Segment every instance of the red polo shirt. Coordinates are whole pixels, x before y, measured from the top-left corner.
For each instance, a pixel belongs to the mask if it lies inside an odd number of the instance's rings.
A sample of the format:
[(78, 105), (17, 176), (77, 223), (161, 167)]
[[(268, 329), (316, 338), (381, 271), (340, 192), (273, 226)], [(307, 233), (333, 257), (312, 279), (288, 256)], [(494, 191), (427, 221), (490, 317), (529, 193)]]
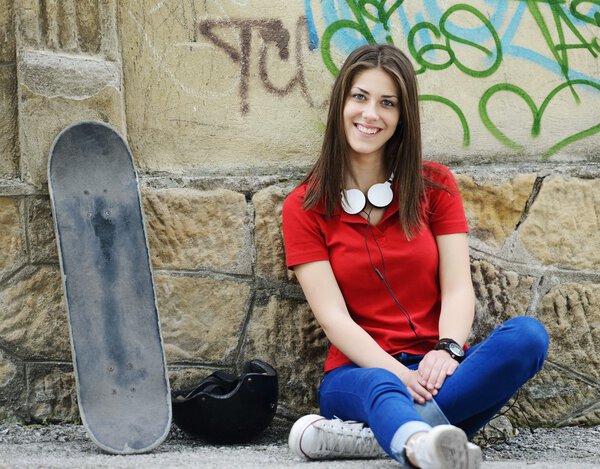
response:
[[(435, 236), (447, 234), (469, 232), (456, 180), (448, 168), (438, 163), (425, 162), (425, 175), (449, 190), (428, 188), (428, 200), (424, 206), (425, 226), (414, 240), (407, 241), (399, 223), (397, 198), (387, 207), (383, 217), (377, 225), (369, 227), (366, 220), (358, 214), (350, 215), (340, 209), (331, 217), (326, 217), (324, 211), (318, 207), (307, 211), (302, 206), (307, 186), (302, 184), (286, 197), (283, 208), (283, 232), (288, 269), (300, 264), (325, 260), (329, 261), (351, 316), (389, 354), (401, 353), (423, 354), (429, 351), (439, 338), (438, 329), (441, 301), (438, 273), (438, 253)], [(407, 319), (375, 272), (374, 265), (381, 273), (385, 271), (388, 282), (399, 302), (406, 308), (417, 333), (418, 339), (409, 327)], [(332, 344), (325, 363), (325, 372), (351, 361)]]

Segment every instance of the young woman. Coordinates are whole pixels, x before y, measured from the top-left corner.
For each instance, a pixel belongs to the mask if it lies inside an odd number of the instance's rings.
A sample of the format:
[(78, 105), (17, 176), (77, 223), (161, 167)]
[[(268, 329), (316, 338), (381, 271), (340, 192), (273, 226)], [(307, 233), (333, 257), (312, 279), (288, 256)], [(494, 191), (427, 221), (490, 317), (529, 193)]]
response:
[(484, 342), (466, 347), (474, 316), (474, 296), (470, 272), (465, 213), (454, 177), (445, 166), (422, 160), (417, 82), (410, 60), (398, 49), (389, 45), (366, 45), (354, 51), (345, 62), (333, 86), (327, 124), (320, 157), (298, 188), (289, 195), (283, 206), (283, 230), (288, 268), (293, 269), (315, 316), (332, 344), (325, 363), (325, 373), (319, 389), (321, 416), (308, 415), (295, 422), (288, 440), (293, 451), (310, 459), (341, 457), (373, 457), (381, 448), (394, 459), (423, 468), (477, 468), (481, 463), (481, 450), (466, 439), (485, 425), (522, 385), (541, 369), (549, 345), (545, 328), (532, 317), (516, 317), (497, 327)]

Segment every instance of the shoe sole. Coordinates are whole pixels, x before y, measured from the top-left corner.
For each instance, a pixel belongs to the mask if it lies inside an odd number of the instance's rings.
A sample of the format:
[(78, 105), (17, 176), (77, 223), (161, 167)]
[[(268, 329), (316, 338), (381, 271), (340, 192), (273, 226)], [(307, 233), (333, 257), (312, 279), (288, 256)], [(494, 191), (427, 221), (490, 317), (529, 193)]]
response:
[(295, 422), (290, 431), (288, 439), (288, 445), (292, 452), (305, 459), (313, 460), (314, 458), (305, 453), (302, 449), (302, 441), (305, 431), (314, 423), (321, 420), (325, 420), (325, 417), (314, 414), (310, 414), (302, 417)]
[(442, 425), (433, 428), (430, 433), (434, 432), (434, 445), (432, 457), (435, 469), (469, 469), (468, 463), (467, 446), (467, 438), (464, 432), (460, 429), (456, 427), (448, 425)]
[(468, 462), (467, 467), (469, 469), (480, 469), (482, 462), (482, 452), (480, 447), (472, 443), (467, 443), (467, 458)]

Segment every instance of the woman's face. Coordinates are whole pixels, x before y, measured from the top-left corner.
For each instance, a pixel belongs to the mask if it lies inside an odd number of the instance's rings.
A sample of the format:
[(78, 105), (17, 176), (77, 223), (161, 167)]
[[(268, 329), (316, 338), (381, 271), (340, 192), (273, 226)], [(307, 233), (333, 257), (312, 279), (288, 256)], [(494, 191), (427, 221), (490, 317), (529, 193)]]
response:
[(377, 68), (364, 70), (354, 77), (349, 94), (344, 104), (343, 117), (346, 138), (351, 149), (351, 158), (372, 156), (373, 157), (382, 158), (386, 142), (391, 138), (395, 131), (399, 121), (399, 92), (394, 81), (386, 72)]

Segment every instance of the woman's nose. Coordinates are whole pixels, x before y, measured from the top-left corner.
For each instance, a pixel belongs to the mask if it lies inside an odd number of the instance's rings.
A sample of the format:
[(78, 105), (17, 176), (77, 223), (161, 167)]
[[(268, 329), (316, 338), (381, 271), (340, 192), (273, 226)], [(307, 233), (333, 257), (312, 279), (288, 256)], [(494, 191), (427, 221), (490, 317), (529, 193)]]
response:
[(367, 103), (369, 104), (366, 104), (363, 110), (363, 119), (370, 121), (373, 121), (378, 119), (378, 115), (377, 110), (375, 105), (371, 103)]

